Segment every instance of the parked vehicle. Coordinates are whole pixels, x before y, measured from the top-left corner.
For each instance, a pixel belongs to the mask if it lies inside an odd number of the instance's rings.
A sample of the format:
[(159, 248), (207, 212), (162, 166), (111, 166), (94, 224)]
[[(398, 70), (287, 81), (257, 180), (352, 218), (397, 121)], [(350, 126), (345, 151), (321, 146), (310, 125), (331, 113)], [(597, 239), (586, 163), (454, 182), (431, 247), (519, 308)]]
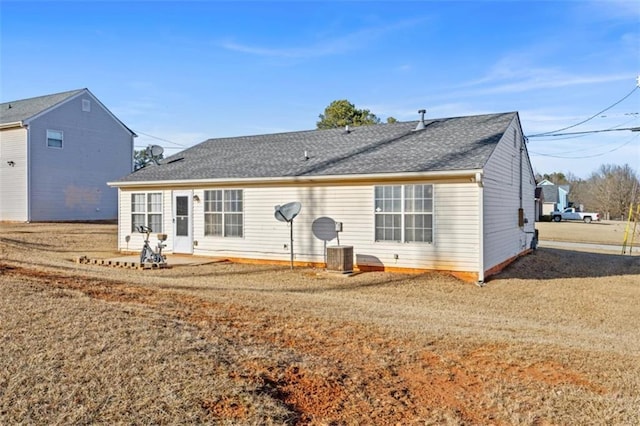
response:
[(600, 213), (582, 212), (577, 209), (573, 207), (568, 207), (570, 208), (565, 208), (562, 212), (558, 211), (554, 211), (552, 214), (552, 220), (555, 222), (559, 222), (563, 220), (576, 221), (574, 220), (584, 221), (585, 223), (589, 223), (593, 221), (593, 220), (598, 221), (600, 220)]

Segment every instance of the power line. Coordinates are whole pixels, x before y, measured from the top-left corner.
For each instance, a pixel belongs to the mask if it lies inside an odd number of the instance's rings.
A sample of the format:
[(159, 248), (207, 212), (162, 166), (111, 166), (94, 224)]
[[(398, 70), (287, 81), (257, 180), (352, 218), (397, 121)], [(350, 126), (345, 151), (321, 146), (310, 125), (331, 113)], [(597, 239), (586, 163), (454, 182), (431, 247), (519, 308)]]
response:
[(526, 136), (527, 138), (536, 137), (552, 137), (561, 136), (578, 135), (582, 135), (598, 133), (620, 131), (629, 131), (636, 132), (640, 131), (640, 127), (629, 127), (625, 128), (613, 128), (596, 130), (577, 132), (558, 133), (548, 134), (542, 134)]
[[(629, 120), (604, 130), (606, 131), (621, 130), (629, 130), (633, 131), (637, 128), (634, 127), (621, 129), (623, 128), (620, 127), (626, 125), (631, 122), (637, 120), (637, 116)], [(579, 132), (575, 134), (573, 133), (566, 133), (567, 137), (558, 137), (552, 141), (555, 142), (561, 140), (573, 139), (588, 136), (588, 132), (582, 133)], [(550, 137), (553, 135), (547, 135)], [(598, 130), (597, 132), (602, 132)], [(539, 137), (544, 137), (543, 135)]]
[(570, 129), (576, 127), (589, 121), (617, 105), (626, 99), (630, 96), (640, 87), (640, 83), (635, 86), (633, 90), (626, 95), (621, 99), (608, 107), (586, 119), (580, 122), (573, 125), (552, 131), (540, 133), (539, 134), (529, 135), (526, 137), (537, 137), (546, 136), (551, 133), (555, 133)]
[(175, 145), (185, 148), (187, 148), (187, 146), (182, 144), (171, 141), (170, 140), (151, 135), (140, 131), (134, 130), (135, 133), (144, 135), (148, 137)]
[(600, 157), (610, 153), (618, 150), (629, 144), (639, 137), (640, 135), (634, 135), (628, 140), (622, 144), (610, 150), (600, 153), (592, 155), (584, 156), (565, 156), (549, 154), (540, 153), (532, 151), (529, 151), (530, 153), (535, 155), (554, 158), (571, 159), (583, 159)]

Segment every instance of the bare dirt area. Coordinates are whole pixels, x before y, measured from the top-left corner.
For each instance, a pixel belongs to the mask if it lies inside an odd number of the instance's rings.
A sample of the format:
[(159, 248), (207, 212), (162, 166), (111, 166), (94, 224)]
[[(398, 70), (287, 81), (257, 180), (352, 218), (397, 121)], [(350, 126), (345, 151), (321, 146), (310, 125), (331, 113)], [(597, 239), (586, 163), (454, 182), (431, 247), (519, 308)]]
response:
[[(439, 274), (414, 275), (366, 273), (348, 278), (313, 269), (221, 263), (152, 270), (123, 269), (72, 262), (79, 254), (101, 259), (116, 256), (116, 225), (85, 224), (0, 224), (0, 424), (154, 423), (159, 424), (522, 424), (640, 424), (640, 304), (640, 257), (543, 248), (518, 260), (482, 288)], [(557, 239), (563, 224), (552, 223)]]

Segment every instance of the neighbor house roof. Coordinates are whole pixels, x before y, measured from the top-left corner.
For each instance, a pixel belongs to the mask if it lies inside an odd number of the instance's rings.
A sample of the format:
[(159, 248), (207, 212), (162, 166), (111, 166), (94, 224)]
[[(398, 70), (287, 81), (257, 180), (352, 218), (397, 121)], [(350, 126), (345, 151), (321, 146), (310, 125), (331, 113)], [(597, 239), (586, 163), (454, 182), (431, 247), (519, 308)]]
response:
[(65, 92), (25, 99), (7, 102), (0, 104), (0, 124), (5, 124), (25, 121), (46, 110), (82, 92), (85, 89), (79, 89)]
[(557, 185), (553, 184), (546, 184), (542, 185), (539, 185), (538, 188), (541, 188), (543, 193), (543, 198), (545, 203), (555, 203), (559, 202), (558, 189)]
[(518, 117), (516, 112), (425, 120), (426, 128), (415, 132), (417, 121), (356, 127), (348, 131), (344, 129), (315, 130), (251, 136), (210, 139), (163, 160), (157, 165), (149, 165), (121, 179), (120, 183), (193, 180), (284, 178), (423, 172), (482, 169), (510, 123)]
[(109, 111), (87, 88), (63, 92), (25, 99), (6, 102), (0, 104), (0, 127), (6, 127), (22, 126), (31, 119), (61, 104), (70, 99), (83, 93), (90, 95), (94, 100), (102, 106), (106, 112), (123, 127), (133, 135), (138, 136)]

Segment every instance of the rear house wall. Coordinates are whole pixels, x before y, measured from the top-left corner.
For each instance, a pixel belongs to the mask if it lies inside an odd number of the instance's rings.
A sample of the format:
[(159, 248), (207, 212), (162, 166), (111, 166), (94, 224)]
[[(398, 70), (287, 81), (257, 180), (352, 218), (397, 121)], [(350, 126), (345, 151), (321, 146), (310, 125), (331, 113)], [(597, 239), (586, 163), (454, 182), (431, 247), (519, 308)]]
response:
[[(194, 255), (274, 261), (289, 261), (289, 226), (274, 219), (274, 206), (293, 201), (302, 202), (302, 209), (298, 217), (294, 219), (294, 246), (295, 260), (299, 262), (324, 263), (325, 259), (325, 242), (315, 237), (312, 231), (314, 220), (325, 217), (344, 224), (340, 237), (340, 244), (354, 246), (355, 261), (360, 265), (381, 266), (389, 268), (429, 269), (465, 272), (476, 272), (478, 268), (479, 239), (478, 200), (478, 185), (467, 182), (433, 183), (434, 200), (433, 243), (376, 242), (374, 224), (374, 185), (300, 185), (233, 188), (243, 189), (244, 205), (244, 238), (213, 237), (204, 235), (204, 188), (195, 188), (193, 194), (202, 201), (193, 203), (193, 235), (197, 244), (194, 248)], [(151, 190), (120, 189), (120, 224), (119, 249), (138, 250), (142, 243), (142, 235), (131, 232), (131, 193), (136, 192), (155, 192)], [(171, 190), (163, 190), (163, 232), (168, 233), (167, 249), (171, 250), (173, 227)], [(326, 243), (330, 246), (338, 243), (335, 239)], [(205, 189), (224, 189), (219, 186)], [(131, 241), (125, 242), (128, 234)], [(401, 184), (393, 182), (385, 184)]]

